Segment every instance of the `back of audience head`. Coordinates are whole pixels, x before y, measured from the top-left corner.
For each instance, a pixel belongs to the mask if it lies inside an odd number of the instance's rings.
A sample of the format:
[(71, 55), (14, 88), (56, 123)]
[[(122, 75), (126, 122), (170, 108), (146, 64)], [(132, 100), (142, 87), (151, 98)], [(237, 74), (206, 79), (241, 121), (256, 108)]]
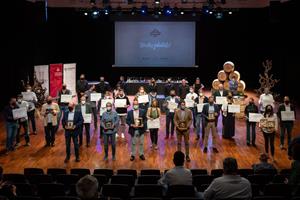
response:
[(236, 159), (231, 157), (227, 157), (229, 158), (225, 158), (223, 162), (223, 167), (225, 176), (226, 175), (236, 175), (238, 171), (238, 165)]
[(173, 162), (175, 165), (176, 166), (183, 166), (184, 164), (184, 157), (185, 157), (183, 152), (179, 151), (176, 151), (174, 154), (173, 158)]
[(93, 200), (98, 198), (98, 182), (96, 178), (90, 175), (86, 175), (79, 180), (76, 185), (76, 190), (78, 195), (81, 200)]

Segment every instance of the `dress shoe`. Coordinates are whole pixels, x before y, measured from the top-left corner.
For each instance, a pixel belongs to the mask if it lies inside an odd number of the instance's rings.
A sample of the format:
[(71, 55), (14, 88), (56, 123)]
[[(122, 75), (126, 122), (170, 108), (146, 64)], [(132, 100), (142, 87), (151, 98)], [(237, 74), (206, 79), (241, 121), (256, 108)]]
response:
[(203, 150), (203, 153), (207, 153), (207, 148), (206, 146)]
[(64, 163), (68, 163), (70, 158), (65, 158)]
[(136, 159), (134, 158), (136, 157), (132, 156), (130, 157), (130, 161), (132, 161)]
[(76, 160), (76, 162), (80, 162), (80, 158), (76, 158), (75, 162)]
[(142, 160), (146, 160), (145, 159), (144, 155), (140, 155), (140, 159)]
[(218, 151), (217, 148), (213, 148), (213, 152), (216, 153), (220, 152)]

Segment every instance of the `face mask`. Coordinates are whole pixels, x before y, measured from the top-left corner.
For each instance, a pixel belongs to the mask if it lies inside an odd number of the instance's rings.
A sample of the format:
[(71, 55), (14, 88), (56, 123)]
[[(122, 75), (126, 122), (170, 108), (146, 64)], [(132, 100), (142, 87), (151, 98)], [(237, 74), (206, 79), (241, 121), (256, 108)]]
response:
[(87, 102), (85, 101), (81, 101), (81, 105), (82, 103), (83, 105)]
[(174, 97), (175, 95), (176, 94), (171, 94), (171, 97)]
[(112, 107), (108, 107), (106, 108), (107, 112), (110, 112), (112, 109)]
[(47, 100), (47, 103), (50, 104), (52, 103), (52, 100)]
[(134, 110), (138, 110), (139, 106), (137, 105), (135, 105), (133, 106)]
[(181, 106), (181, 110), (184, 110), (185, 108), (185, 106)]
[(195, 91), (191, 90), (188, 90), (191, 92), (189, 93), (193, 93)]
[(83, 81), (85, 79), (81, 77), (80, 80)]
[(25, 91), (30, 92), (31, 92), (31, 89), (28, 89)]
[(144, 90), (140, 90), (140, 93), (144, 93)]
[(72, 112), (73, 111), (73, 107), (68, 107), (69, 111)]
[(285, 104), (289, 104), (290, 101), (285, 101), (284, 100)]
[(18, 99), (18, 103), (21, 103), (22, 101), (22, 99)]

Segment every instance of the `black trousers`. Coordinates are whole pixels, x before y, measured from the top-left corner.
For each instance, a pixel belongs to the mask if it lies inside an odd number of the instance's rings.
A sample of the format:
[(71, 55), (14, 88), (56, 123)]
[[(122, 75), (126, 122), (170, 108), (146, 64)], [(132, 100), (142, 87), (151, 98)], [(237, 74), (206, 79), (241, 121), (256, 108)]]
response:
[(267, 133), (263, 132), (263, 134), (265, 142), (265, 152), (268, 153), (269, 153), (269, 145), (271, 150), (271, 155), (274, 156), (274, 150), (275, 152), (274, 144), (275, 136), (275, 132), (271, 133)]
[(158, 137), (158, 129), (149, 129), (150, 131), (150, 136), (152, 144), (157, 145)]
[[(32, 131), (35, 132), (36, 132), (36, 128), (35, 115), (35, 109), (33, 110), (28, 112), (27, 115), (28, 113), (28, 118), (29, 122), (32, 122), (31, 123), (32, 127)], [(28, 122), (28, 127), (29, 125), (29, 124)]]
[(167, 116), (166, 114), (166, 137), (169, 137), (170, 131), (170, 123), (171, 125), (171, 136), (175, 135), (174, 134), (174, 112), (170, 112)]
[(86, 144), (90, 144), (90, 123), (85, 123), (80, 127), (79, 134), (79, 144), (82, 145), (83, 141), (83, 130), (85, 126), (86, 141)]
[(45, 132), (45, 136), (46, 142), (47, 145), (54, 144), (55, 140), (55, 132), (56, 126), (53, 126), (52, 123), (48, 123), (47, 126), (44, 127)]

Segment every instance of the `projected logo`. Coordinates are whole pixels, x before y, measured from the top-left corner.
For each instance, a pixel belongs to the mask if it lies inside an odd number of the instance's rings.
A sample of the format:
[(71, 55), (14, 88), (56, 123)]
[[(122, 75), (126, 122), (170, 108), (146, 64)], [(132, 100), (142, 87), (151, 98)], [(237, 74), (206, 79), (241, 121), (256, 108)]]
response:
[(161, 33), (158, 29), (153, 29), (150, 33), (150, 34), (152, 37), (156, 37), (162, 34)]

